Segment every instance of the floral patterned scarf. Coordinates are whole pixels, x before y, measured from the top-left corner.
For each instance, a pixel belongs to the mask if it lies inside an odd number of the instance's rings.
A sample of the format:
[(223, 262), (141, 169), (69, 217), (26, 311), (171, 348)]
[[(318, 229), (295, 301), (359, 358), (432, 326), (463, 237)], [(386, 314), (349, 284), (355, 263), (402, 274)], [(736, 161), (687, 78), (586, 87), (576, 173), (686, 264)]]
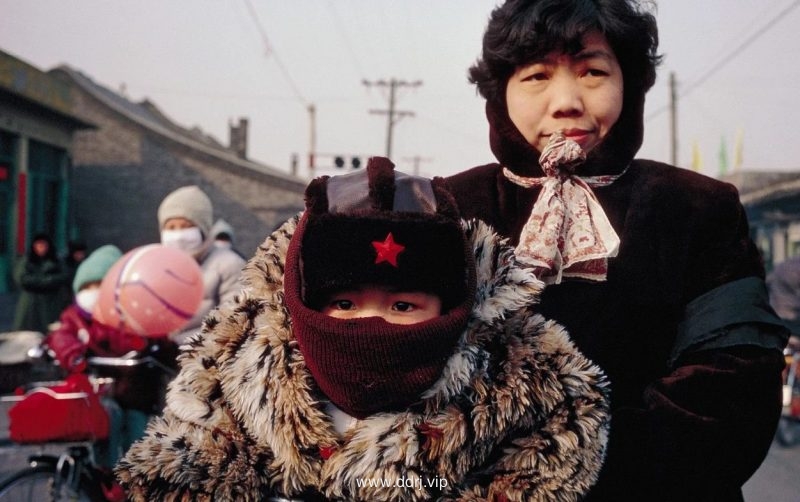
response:
[(588, 177), (581, 177), (575, 174), (575, 168), (586, 159), (586, 154), (576, 142), (568, 139), (560, 131), (552, 134), (540, 157), (539, 162), (546, 176), (535, 178), (516, 175), (507, 168), (503, 169), (504, 176), (512, 182), (527, 189), (541, 185), (542, 189), (522, 230), (516, 252), (517, 259), (522, 263), (539, 269), (540, 278), (548, 284), (557, 284), (568, 278), (580, 278), (598, 281), (606, 280), (608, 265), (608, 258), (616, 256), (620, 240), (590, 187), (610, 185), (623, 174)]

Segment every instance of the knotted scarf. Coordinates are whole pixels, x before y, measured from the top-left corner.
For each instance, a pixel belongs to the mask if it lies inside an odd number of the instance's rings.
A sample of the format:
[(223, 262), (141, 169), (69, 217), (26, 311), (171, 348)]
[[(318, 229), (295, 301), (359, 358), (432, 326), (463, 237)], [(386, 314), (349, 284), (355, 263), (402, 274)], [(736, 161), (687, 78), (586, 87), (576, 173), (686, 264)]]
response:
[(575, 168), (586, 159), (586, 154), (577, 143), (566, 138), (560, 130), (552, 134), (540, 157), (539, 162), (546, 176), (536, 178), (518, 176), (505, 167), (503, 172), (507, 179), (520, 186), (527, 188), (541, 186), (541, 191), (522, 230), (516, 252), (517, 259), (523, 264), (540, 269), (540, 277), (546, 284), (557, 284), (566, 278), (580, 278), (597, 281), (606, 280), (608, 265), (608, 258), (616, 256), (620, 240), (590, 187), (610, 185), (623, 174), (588, 177), (580, 177), (575, 174)]

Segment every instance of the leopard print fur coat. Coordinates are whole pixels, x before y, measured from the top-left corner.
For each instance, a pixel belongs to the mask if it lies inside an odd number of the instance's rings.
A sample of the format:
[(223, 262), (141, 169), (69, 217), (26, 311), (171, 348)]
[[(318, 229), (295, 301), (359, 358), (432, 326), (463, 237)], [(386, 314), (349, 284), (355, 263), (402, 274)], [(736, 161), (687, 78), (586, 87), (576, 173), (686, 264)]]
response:
[(324, 410), (324, 401), (304, 363), (292, 333), (291, 322), (282, 301), (282, 281), (285, 252), (298, 220), (294, 217), (265, 240), (243, 271), (245, 286), (234, 305), (214, 312), (205, 320), (203, 330), (182, 348), (180, 373), (170, 385), (165, 412), (150, 423), (145, 437), (132, 447), (115, 471), (132, 501), (210, 501), (305, 500), (390, 501), (452, 500), (475, 501), (570, 501), (580, 499), (596, 479), (604, 458), (608, 429), (608, 387), (602, 371), (576, 350), (564, 329), (534, 312), (543, 283), (514, 263), (512, 250), (481, 222), (463, 222), (476, 259), (478, 286), (472, 318), (439, 379), (422, 397), (421, 402), (402, 412), (380, 413), (359, 421), (340, 438)]

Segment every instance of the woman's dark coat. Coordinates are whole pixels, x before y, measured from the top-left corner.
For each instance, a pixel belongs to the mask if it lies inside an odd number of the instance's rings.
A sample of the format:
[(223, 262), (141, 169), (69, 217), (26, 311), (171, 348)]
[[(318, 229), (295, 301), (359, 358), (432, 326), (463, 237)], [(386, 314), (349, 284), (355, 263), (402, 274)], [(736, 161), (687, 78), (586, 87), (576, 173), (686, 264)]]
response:
[[(577, 173), (586, 175), (621, 174), (612, 185), (593, 189), (621, 241), (618, 256), (610, 259), (607, 282), (573, 280), (546, 287), (541, 300), (542, 314), (565, 325), (581, 350), (607, 372), (612, 382), (612, 426), (607, 461), (589, 500), (628, 501), (742, 501), (740, 486), (756, 471), (769, 449), (781, 408), (781, 347), (786, 343), (786, 332), (768, 305), (760, 256), (749, 236), (745, 212), (732, 185), (658, 162), (632, 159), (642, 139), (641, 99), (638, 106), (627, 104), (621, 119)], [(540, 189), (516, 186), (502, 175), (502, 165), (523, 176), (543, 176), (537, 153), (516, 130), (501, 105), (487, 104), (492, 149), (501, 163), (477, 167), (447, 178), (464, 217), (482, 219), (516, 243)]]

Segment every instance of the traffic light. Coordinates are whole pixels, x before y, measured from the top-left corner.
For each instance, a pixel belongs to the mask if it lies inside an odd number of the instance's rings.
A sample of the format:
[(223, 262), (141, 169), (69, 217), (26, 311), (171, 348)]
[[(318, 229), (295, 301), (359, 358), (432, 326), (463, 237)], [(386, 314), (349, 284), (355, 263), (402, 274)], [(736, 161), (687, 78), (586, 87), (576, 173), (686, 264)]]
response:
[[(345, 167), (346, 161), (346, 157), (343, 155), (338, 155), (334, 157), (334, 165), (337, 169), (341, 169)], [(361, 161), (360, 157), (354, 156), (350, 158), (350, 167), (353, 169), (359, 169), (361, 166)]]

